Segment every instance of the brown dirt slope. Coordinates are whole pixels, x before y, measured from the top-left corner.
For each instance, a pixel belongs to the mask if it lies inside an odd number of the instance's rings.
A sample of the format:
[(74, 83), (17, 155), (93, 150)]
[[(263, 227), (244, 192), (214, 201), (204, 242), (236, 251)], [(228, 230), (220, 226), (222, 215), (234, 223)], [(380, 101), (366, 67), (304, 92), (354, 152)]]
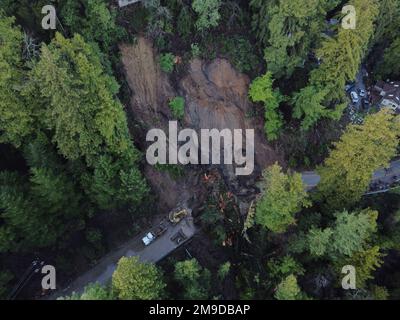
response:
[[(255, 153), (256, 169), (251, 181), (260, 174), (263, 169), (277, 161), (283, 164), (283, 156), (268, 144), (264, 136), (262, 119), (249, 116), (253, 107), (248, 99), (248, 88), (250, 80), (247, 76), (236, 71), (226, 59), (216, 59), (209, 63), (196, 59), (192, 60), (189, 65), (186, 74), (173, 85), (168, 75), (160, 70), (157, 54), (150, 41), (142, 37), (138, 37), (136, 45), (121, 45), (122, 60), (124, 67), (127, 81), (132, 92), (130, 107), (135, 121), (141, 127), (139, 135), (141, 147), (145, 150), (146, 146), (144, 137), (148, 129), (155, 128), (160, 128), (165, 130), (168, 126), (168, 120), (172, 118), (168, 105), (170, 99), (177, 96), (183, 96), (185, 100), (185, 117), (181, 128), (206, 129), (255, 129)], [(194, 194), (200, 194), (198, 179), (193, 178), (194, 172), (190, 175), (185, 176), (182, 181), (174, 181), (168, 174), (158, 172), (153, 168), (148, 166), (145, 170), (145, 175), (160, 199), (160, 206), (171, 207), (175, 203)], [(228, 182), (237, 181), (231, 166), (221, 166), (221, 171)], [(198, 170), (192, 170), (202, 172), (201, 166)]]

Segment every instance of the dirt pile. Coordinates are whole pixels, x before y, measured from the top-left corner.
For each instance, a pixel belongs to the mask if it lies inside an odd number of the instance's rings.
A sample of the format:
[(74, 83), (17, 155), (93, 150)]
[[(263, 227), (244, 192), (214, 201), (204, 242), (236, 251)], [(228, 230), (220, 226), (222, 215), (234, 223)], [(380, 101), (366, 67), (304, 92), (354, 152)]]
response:
[[(145, 139), (147, 131), (153, 128), (159, 128), (164, 129), (167, 133), (168, 123), (168, 119), (173, 119), (168, 104), (169, 100), (177, 95), (169, 80), (168, 76), (161, 71), (157, 56), (151, 42), (143, 37), (138, 37), (136, 45), (121, 45), (120, 48), (127, 81), (132, 93), (130, 104), (131, 112), (133, 114), (135, 123), (139, 128), (134, 134), (135, 138), (135, 142), (145, 150), (146, 146)], [(161, 212), (167, 212), (175, 207), (179, 203), (184, 203), (194, 208), (205, 199), (201, 199), (203, 192), (199, 176), (196, 172), (181, 178), (177, 179), (172, 178), (169, 174), (146, 164), (144, 171), (147, 180), (151, 186), (154, 193), (158, 198), (158, 207)]]
[(208, 65), (195, 58), (190, 65), (187, 76), (181, 81), (180, 85), (186, 101), (185, 116), (185, 120), (188, 125), (197, 129), (210, 129), (215, 128), (221, 130), (226, 128), (232, 130), (246, 127), (245, 115), (250, 109), (247, 102), (246, 91), (249, 81), (246, 76), (237, 73), (226, 60), (217, 59)]
[(166, 123), (168, 118), (171, 114), (168, 105), (168, 101), (176, 95), (175, 91), (171, 85), (167, 75), (161, 71), (156, 54), (151, 42), (143, 37), (138, 37), (136, 45), (130, 45), (124, 44), (120, 46), (122, 61), (125, 71), (128, 84), (132, 91), (131, 102), (131, 107), (136, 121), (146, 128), (154, 128)]
[[(247, 177), (239, 183), (232, 166), (219, 166), (226, 181), (237, 192), (254, 185), (254, 178), (258, 176), (265, 167), (277, 161), (282, 163), (282, 157), (267, 142), (264, 135), (262, 119), (251, 117), (252, 106), (248, 99), (248, 88), (250, 80), (247, 76), (236, 71), (226, 59), (216, 59), (209, 63), (196, 59), (190, 63), (185, 76), (177, 81), (175, 87), (171, 83), (169, 76), (161, 71), (157, 56), (151, 42), (139, 36), (135, 45), (121, 45), (122, 61), (125, 69), (127, 81), (132, 92), (130, 107), (136, 123), (140, 128), (135, 136), (136, 142), (139, 138), (144, 151), (146, 147), (145, 136), (148, 130), (152, 128), (161, 128), (167, 132), (168, 122), (172, 118), (168, 103), (171, 98), (181, 96), (185, 98), (185, 116), (181, 128), (192, 128), (199, 132), (200, 129), (243, 129), (255, 129), (255, 171), (252, 177)], [(160, 172), (149, 166), (145, 170), (145, 175), (160, 199), (160, 208), (165, 207), (169, 208), (179, 201), (184, 201), (192, 195), (203, 192), (198, 180), (192, 177), (184, 177), (182, 181), (177, 182), (170, 178), (168, 174)], [(191, 173), (201, 174), (203, 168), (199, 166), (191, 169)]]
[[(263, 133), (263, 124), (255, 118), (250, 117), (252, 107), (248, 99), (248, 88), (250, 80), (247, 76), (236, 71), (230, 63), (224, 59), (216, 59), (209, 63), (205, 63), (200, 60), (196, 59), (191, 62), (189, 67), (187, 76), (181, 80), (179, 90), (185, 98), (186, 103), (185, 112), (185, 121), (188, 126), (197, 130), (204, 129), (228, 129), (232, 130), (237, 129), (255, 129), (255, 152), (256, 170), (255, 174), (258, 175), (262, 169), (277, 161), (281, 163), (282, 157), (277, 152), (268, 145)], [(233, 170), (228, 166), (224, 166), (224, 174), (228, 175), (229, 179), (233, 179)]]

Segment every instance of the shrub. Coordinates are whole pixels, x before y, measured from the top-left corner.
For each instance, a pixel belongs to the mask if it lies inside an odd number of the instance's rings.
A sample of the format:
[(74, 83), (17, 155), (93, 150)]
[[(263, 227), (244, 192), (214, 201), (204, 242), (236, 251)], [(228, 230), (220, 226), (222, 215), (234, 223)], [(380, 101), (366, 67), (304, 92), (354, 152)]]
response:
[(181, 10), (177, 19), (177, 30), (180, 36), (187, 39), (192, 32), (193, 27), (192, 20), (193, 22), (193, 17), (191, 16), (190, 11), (187, 6), (183, 6)]
[(222, 37), (222, 51), (228, 58), (238, 71), (243, 72), (251, 72), (256, 68), (259, 63), (259, 58), (254, 53), (254, 48), (250, 42), (245, 38), (241, 36), (236, 36), (226, 39)]
[(198, 44), (197, 43), (193, 43), (192, 45), (191, 43), (191, 54), (193, 58), (198, 57), (200, 57), (201, 53), (201, 50)]
[(228, 261), (221, 265), (220, 266), (218, 270), (218, 277), (220, 280), (224, 280), (227, 276), (229, 273), (231, 269), (231, 263)]
[(280, 93), (279, 89), (274, 89), (272, 76), (271, 72), (267, 72), (266, 74), (255, 79), (251, 84), (249, 90), (249, 96), (253, 102), (263, 102), (265, 107), (265, 123), (264, 130), (269, 141), (275, 140), (278, 138), (283, 126), (283, 116), (279, 110), (279, 106), (281, 102), (285, 100), (283, 95)]
[(160, 66), (162, 71), (168, 73), (172, 73), (174, 69), (175, 59), (174, 55), (171, 53), (165, 53), (167, 54), (162, 54), (160, 57)]
[(279, 284), (275, 293), (275, 298), (278, 300), (295, 300), (300, 298), (301, 296), (301, 291), (299, 286), (298, 285), (296, 277), (294, 275), (290, 275)]
[(179, 165), (167, 164), (156, 164), (155, 167), (156, 170), (163, 172), (167, 172), (172, 178), (176, 180), (183, 177), (184, 175), (184, 170), (183, 166)]
[(194, 0), (192, 4), (193, 10), (198, 14), (198, 18), (196, 22), (196, 28), (200, 31), (202, 31), (218, 26), (221, 17), (219, 11), (221, 4), (221, 0)]
[(183, 119), (184, 115), (184, 111), (185, 101), (183, 97), (176, 97), (170, 101), (169, 106), (172, 112), (174, 117), (175, 117), (179, 120)]

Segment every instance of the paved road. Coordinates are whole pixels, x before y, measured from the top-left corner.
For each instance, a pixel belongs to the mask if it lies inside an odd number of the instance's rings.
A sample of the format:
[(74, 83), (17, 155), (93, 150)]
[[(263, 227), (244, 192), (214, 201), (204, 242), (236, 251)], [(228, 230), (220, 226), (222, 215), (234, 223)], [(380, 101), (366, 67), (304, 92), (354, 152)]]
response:
[(362, 124), (364, 120), (362, 116), (358, 113), (365, 111), (363, 108), (367, 106), (364, 102), (369, 100), (368, 92), (363, 78), (368, 76), (368, 73), (365, 67), (366, 66), (362, 66), (356, 76), (353, 87), (350, 89), (346, 90), (350, 100), (352, 100), (350, 94), (353, 90), (359, 94), (360, 90), (364, 90), (366, 92), (367, 96), (363, 98), (359, 95), (359, 102), (355, 104), (351, 101), (348, 107), (348, 111), (351, 123), (356, 124)]
[(373, 176), (373, 181), (380, 180), (384, 181), (385, 182), (390, 182), (390, 179), (395, 176), (399, 176), (400, 174), (400, 160), (396, 160), (398, 161), (393, 161), (388, 169), (381, 169), (376, 171)]
[[(380, 169), (376, 171), (373, 175), (371, 179), (371, 185), (375, 183), (382, 182), (388, 184), (392, 184), (396, 177), (400, 179), (400, 160), (392, 161), (388, 169)], [(302, 175), (302, 179), (307, 191), (309, 191), (313, 189), (317, 186), (321, 179), (319, 175), (315, 172), (303, 172)]]
[[(141, 239), (148, 231), (143, 233), (139, 236), (129, 241), (103, 258), (96, 266), (72, 282), (67, 288), (57, 291), (46, 299), (55, 299), (61, 296), (71, 295), (74, 292), (81, 293), (87, 284), (97, 282), (104, 285), (109, 282), (120, 258), (124, 256), (129, 257), (134, 256), (138, 256), (141, 261), (156, 263), (161, 260), (172, 252), (178, 247), (192, 238), (196, 232), (192, 217), (188, 217), (176, 225), (168, 224), (168, 230), (154, 242), (147, 247), (142, 244)], [(389, 169), (380, 169), (375, 172), (371, 180), (371, 184), (378, 181), (385, 183), (392, 183), (395, 176), (400, 177), (400, 160), (391, 162)], [(320, 176), (315, 172), (302, 172), (302, 179), (308, 192), (316, 187), (320, 181)], [(181, 229), (187, 237), (186, 240), (178, 245), (169, 239)]]
[(308, 172), (303, 172), (302, 175), (302, 179), (307, 191), (314, 189), (319, 183), (321, 179), (321, 177), (315, 172), (310, 171)]
[[(148, 231), (129, 241), (103, 258), (101, 260), (94, 268), (88, 271), (74, 281), (66, 288), (56, 292), (46, 299), (55, 299), (61, 296), (65, 296), (70, 295), (74, 292), (78, 293), (82, 293), (85, 286), (91, 283), (97, 282), (103, 285), (107, 284), (111, 279), (112, 275), (116, 268), (119, 260), (123, 256), (127, 257), (138, 256), (141, 261), (154, 263), (161, 260), (172, 252), (177, 248), (191, 239), (197, 231), (193, 223), (193, 218), (189, 216), (176, 225), (168, 224), (168, 228), (166, 232), (147, 247), (143, 245), (141, 239)], [(169, 239), (180, 231), (181, 229), (186, 236), (186, 240), (180, 243), (179, 245)]]
[[(360, 68), (360, 70), (356, 76), (355, 83), (355, 87), (350, 91), (356, 91), (358, 95), (360, 91), (361, 90), (365, 90), (363, 91), (367, 92), (366, 86), (364, 82), (364, 77), (367, 73), (367, 71), (364, 66)], [(362, 109), (362, 97), (358, 97), (360, 98), (359, 102), (355, 105), (356, 110), (359, 111)]]

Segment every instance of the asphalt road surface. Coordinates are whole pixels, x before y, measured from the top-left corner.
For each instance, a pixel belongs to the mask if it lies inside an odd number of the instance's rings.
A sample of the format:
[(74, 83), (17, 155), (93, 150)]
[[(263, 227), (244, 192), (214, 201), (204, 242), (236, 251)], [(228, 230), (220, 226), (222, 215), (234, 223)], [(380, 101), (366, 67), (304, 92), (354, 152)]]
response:
[[(381, 182), (389, 184), (392, 183), (395, 177), (400, 177), (400, 159), (395, 161), (391, 162), (390, 166), (387, 170), (383, 168), (376, 171), (371, 178), (371, 184), (378, 182)], [(303, 172), (302, 175), (302, 179), (307, 191), (309, 191), (313, 189), (317, 186), (321, 179), (319, 175), (315, 172)]]
[(321, 179), (321, 177), (315, 172), (310, 171), (308, 172), (303, 172), (302, 175), (303, 184), (304, 184), (307, 191), (309, 191), (315, 188), (319, 183)]
[[(364, 81), (364, 74), (365, 76), (367, 72), (365, 68), (366, 67), (362, 67), (358, 73), (356, 77), (355, 83), (355, 87), (350, 91), (356, 91), (358, 95), (359, 94), (360, 90), (364, 90), (367, 94), (367, 89), (365, 84)], [(361, 110), (362, 102), (362, 100), (363, 98), (359, 96), (359, 101), (355, 106), (356, 110), (359, 111)]]
[[(129, 257), (134, 256), (138, 256), (141, 261), (154, 263), (161, 260), (172, 252), (177, 248), (192, 238), (196, 232), (192, 217), (187, 217), (176, 225), (168, 224), (167, 231), (148, 246), (144, 246), (141, 240), (149, 231), (145, 232), (126, 243), (106, 256), (93, 268), (85, 273), (74, 281), (65, 289), (56, 291), (55, 293), (47, 297), (47, 299), (56, 299), (61, 296), (71, 295), (73, 292), (82, 293), (85, 286), (89, 284), (98, 282), (103, 285), (109, 283), (116, 268), (120, 258), (124, 256)], [(395, 176), (400, 177), (400, 160), (391, 162), (389, 169), (379, 169), (372, 175), (371, 184), (380, 181), (384, 183), (388, 183), (392, 182)], [(308, 192), (316, 187), (322, 178), (315, 172), (302, 172), (302, 179)], [(178, 245), (170, 239), (181, 230), (186, 235), (186, 239)]]
[[(85, 286), (89, 284), (98, 282), (103, 285), (107, 284), (111, 279), (120, 258), (124, 257), (138, 256), (141, 261), (154, 263), (161, 260), (172, 252), (177, 248), (191, 239), (196, 232), (196, 229), (193, 223), (193, 218), (189, 216), (176, 225), (174, 225), (168, 222), (168, 226), (167, 231), (148, 246), (144, 245), (141, 240), (150, 230), (129, 241), (100, 260), (100, 262), (93, 268), (85, 273), (74, 281), (65, 289), (57, 291), (53, 294), (47, 297), (47, 299), (57, 299), (58, 297), (71, 295), (73, 292), (82, 293)], [(186, 235), (186, 239), (179, 244), (176, 243), (170, 239), (181, 230)]]

